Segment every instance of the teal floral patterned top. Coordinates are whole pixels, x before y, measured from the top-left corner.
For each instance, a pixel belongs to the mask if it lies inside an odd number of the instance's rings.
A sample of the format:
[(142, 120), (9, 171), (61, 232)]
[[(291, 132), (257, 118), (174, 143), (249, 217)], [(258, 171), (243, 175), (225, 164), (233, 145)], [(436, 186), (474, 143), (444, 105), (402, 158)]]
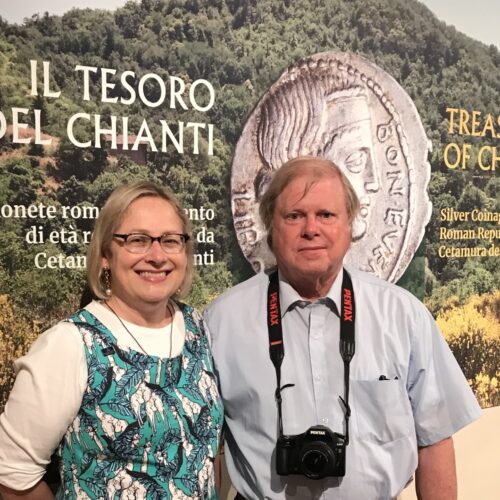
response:
[(77, 325), (84, 342), (88, 369), (88, 381), (79, 412), (67, 430), (59, 449), (62, 483), (55, 498), (76, 499), (217, 499), (214, 481), (214, 460), (218, 447), (223, 421), (223, 409), (217, 387), (208, 342), (200, 316), (190, 307), (179, 303), (184, 318), (186, 334), (183, 352), (175, 358), (161, 358), (118, 347), (114, 335), (95, 316), (85, 309), (78, 312), (67, 320)]

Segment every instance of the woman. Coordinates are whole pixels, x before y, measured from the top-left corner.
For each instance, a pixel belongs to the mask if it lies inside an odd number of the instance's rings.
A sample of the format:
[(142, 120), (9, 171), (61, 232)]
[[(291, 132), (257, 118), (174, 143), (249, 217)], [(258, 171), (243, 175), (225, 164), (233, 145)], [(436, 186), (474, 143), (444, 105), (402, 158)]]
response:
[(150, 183), (138, 183), (120, 187), (112, 193), (97, 219), (87, 258), (88, 285), (98, 299), (40, 336), (26, 356), (17, 361), (17, 379), (0, 422), (0, 490), (5, 500), (16, 498), (52, 498), (51, 491), (42, 479), (45, 467), (56, 447), (60, 458), (61, 483), (56, 498), (121, 498), (216, 499), (213, 465), (222, 426), (222, 408), (214, 376), (208, 342), (199, 314), (178, 301), (190, 288), (193, 264), (193, 248), (189, 235), (189, 221), (180, 205), (169, 191)]

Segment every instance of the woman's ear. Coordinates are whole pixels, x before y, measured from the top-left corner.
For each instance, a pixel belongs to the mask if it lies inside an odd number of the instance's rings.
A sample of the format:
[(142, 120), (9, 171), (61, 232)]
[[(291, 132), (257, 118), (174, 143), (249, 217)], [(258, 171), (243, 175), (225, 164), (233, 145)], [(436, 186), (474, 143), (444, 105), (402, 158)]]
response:
[(101, 267), (104, 269), (105, 268), (109, 268), (109, 262), (107, 257), (102, 257), (101, 263)]

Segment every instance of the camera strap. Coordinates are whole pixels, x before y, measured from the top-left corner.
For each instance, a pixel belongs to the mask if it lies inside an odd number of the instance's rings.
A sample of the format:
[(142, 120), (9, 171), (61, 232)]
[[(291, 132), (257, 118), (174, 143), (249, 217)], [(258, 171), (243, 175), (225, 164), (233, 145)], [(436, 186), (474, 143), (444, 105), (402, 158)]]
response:
[[(346, 269), (343, 269), (343, 275), (341, 299), (340, 328), (340, 353), (344, 363), (344, 398), (340, 397), (344, 410), (346, 426), (346, 445), (349, 441), (349, 420), (351, 411), (349, 405), (349, 376), (350, 362), (355, 352), (355, 308), (354, 293), (350, 276)], [(279, 436), (283, 436), (282, 409), (282, 399), (281, 394), (282, 390), (294, 384), (287, 384), (281, 388), (281, 366), (284, 356), (284, 349), (281, 311), (279, 297), (279, 284), (278, 269), (270, 274), (267, 296), (267, 317), (269, 340), (269, 347), (270, 357), (276, 370), (277, 384), (275, 394), (278, 410), (278, 422)]]

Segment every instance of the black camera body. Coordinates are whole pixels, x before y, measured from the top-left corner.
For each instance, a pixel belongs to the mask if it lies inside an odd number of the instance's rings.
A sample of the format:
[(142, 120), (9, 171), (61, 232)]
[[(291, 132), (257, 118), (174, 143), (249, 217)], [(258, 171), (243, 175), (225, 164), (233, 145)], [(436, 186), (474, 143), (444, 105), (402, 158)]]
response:
[(276, 450), (276, 470), (279, 475), (286, 475), (295, 474), (304, 475), (311, 479), (321, 479), (328, 476), (333, 477), (342, 477), (345, 475), (346, 437), (323, 426), (313, 426), (302, 434), (296, 435), (282, 435), (278, 438)]

